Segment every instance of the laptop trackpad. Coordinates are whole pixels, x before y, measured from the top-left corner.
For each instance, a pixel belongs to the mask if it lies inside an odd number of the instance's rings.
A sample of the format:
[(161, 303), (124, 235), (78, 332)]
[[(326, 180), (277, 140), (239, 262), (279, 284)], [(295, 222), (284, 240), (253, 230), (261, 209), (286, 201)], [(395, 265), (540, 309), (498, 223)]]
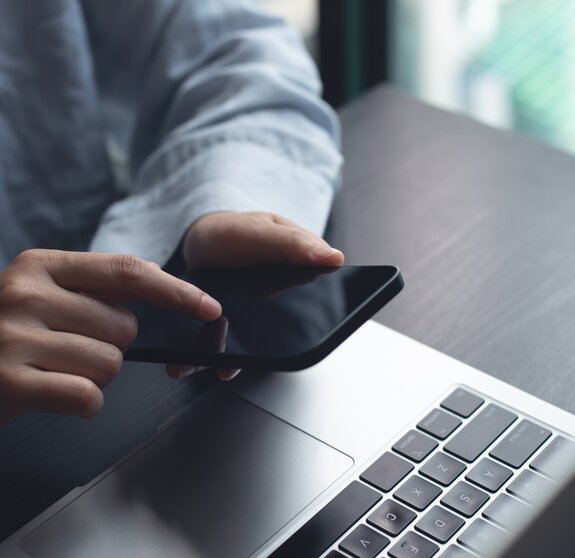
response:
[(216, 390), (197, 401), (171, 429), (21, 541), (21, 548), (33, 558), (94, 558), (122, 556), (188, 558), (192, 556), (210, 557), (248, 556), (255, 551), (354, 464), (350, 458), (262, 410), (223, 390)]

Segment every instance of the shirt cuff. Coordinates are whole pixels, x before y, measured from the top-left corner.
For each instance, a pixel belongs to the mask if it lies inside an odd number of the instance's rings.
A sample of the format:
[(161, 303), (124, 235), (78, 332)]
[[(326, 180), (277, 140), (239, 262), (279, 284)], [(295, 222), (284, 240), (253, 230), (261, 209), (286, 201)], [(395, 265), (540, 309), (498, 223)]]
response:
[(140, 191), (112, 205), (103, 218), (90, 246), (90, 251), (131, 254), (164, 266), (173, 254), (190, 226), (198, 219), (210, 213), (228, 211), (260, 211), (278, 214), (319, 235), (324, 231), (334, 195), (334, 186), (314, 165), (306, 166), (257, 144), (233, 142), (215, 146), (193, 157), (173, 171), (169, 162), (157, 165), (142, 176), (139, 183)]

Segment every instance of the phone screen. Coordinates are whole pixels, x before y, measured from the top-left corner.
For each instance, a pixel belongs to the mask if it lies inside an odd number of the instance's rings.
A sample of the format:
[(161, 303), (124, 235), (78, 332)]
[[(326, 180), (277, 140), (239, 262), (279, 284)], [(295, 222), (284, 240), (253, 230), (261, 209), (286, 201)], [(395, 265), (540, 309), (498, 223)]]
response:
[[(349, 318), (357, 313), (359, 308), (369, 312), (352, 330), (376, 312), (389, 298), (380, 296), (385, 289), (400, 274), (396, 268), (387, 266), (344, 267), (276, 267), (222, 268), (207, 269), (178, 275), (200, 288), (222, 303), (223, 315), (215, 322), (202, 322), (180, 314), (143, 303), (131, 304), (130, 308), (139, 319), (139, 335), (125, 357), (130, 360), (145, 360), (214, 366), (251, 367), (274, 366), (280, 369), (298, 369), (297, 363), (288, 360), (311, 352), (333, 338), (335, 332), (350, 334)], [(373, 300), (379, 295), (379, 302)]]

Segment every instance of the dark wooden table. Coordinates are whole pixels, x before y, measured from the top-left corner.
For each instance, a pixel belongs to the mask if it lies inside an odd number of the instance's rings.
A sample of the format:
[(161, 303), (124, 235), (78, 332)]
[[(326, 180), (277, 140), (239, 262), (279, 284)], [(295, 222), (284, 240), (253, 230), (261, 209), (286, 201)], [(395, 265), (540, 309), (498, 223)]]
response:
[[(387, 263), (401, 266), (408, 286), (379, 316), (379, 320), (395, 329), (569, 410), (575, 412), (575, 350), (575, 258), (572, 247), (575, 231), (575, 158), (521, 137), (495, 131), (464, 118), (435, 110), (389, 88), (379, 88), (342, 112), (347, 162), (344, 188), (334, 210), (334, 232), (337, 243), (346, 250), (349, 263)], [(0, 541), (74, 487), (87, 482), (155, 434), (156, 427), (188, 402), (198, 388), (197, 379), (181, 382), (170, 381), (158, 366), (127, 365), (119, 378), (106, 391), (106, 409), (95, 421), (33, 415), (19, 418), (0, 430)]]
[(346, 252), (348, 263), (385, 263), (398, 265), (402, 269), (407, 287), (377, 318), (386, 325), (571, 412), (575, 412), (575, 157), (527, 138), (491, 129), (467, 118), (433, 109), (391, 88), (380, 87), (343, 111), (344, 149), (347, 159), (343, 190), (334, 211), (335, 239)]

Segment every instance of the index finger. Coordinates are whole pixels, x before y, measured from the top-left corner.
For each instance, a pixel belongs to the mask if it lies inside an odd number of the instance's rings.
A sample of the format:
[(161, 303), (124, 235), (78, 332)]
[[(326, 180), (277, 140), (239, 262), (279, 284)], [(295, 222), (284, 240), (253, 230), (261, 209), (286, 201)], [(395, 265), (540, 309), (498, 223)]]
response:
[(84, 292), (91, 295), (137, 299), (170, 309), (181, 313), (190, 314), (206, 320), (217, 319), (222, 313), (221, 305), (206, 293), (193, 285), (169, 274), (152, 264), (134, 256), (127, 255), (63, 252), (53, 251), (45, 263), (45, 267), (55, 283), (65, 289)]

